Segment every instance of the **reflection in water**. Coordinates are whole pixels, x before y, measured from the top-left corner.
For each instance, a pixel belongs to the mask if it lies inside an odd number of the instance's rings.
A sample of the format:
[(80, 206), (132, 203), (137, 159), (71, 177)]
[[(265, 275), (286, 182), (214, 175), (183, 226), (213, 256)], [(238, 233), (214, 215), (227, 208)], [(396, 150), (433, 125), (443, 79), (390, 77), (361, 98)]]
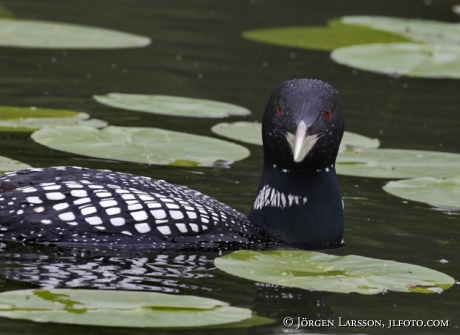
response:
[(181, 253), (150, 253), (144, 252), (142, 256), (131, 253), (105, 255), (101, 252), (95, 252), (78, 249), (63, 250), (55, 248), (19, 246), (7, 245), (0, 254), (1, 264), (0, 275), (8, 279), (26, 282), (45, 288), (82, 287), (91, 287), (103, 289), (145, 290), (177, 293), (182, 288), (205, 290), (211, 290), (200, 286), (198, 281), (193, 284), (183, 283), (178, 279), (196, 279), (213, 277), (208, 271), (214, 269), (213, 260), (214, 256), (205, 254)]
[[(0, 251), (0, 278), (27, 283), (44, 288), (87, 288), (154, 291), (176, 294), (190, 294), (209, 297), (229, 302), (233, 305), (249, 308), (258, 315), (272, 318), (281, 322), (284, 318), (302, 316), (312, 320), (333, 318), (333, 313), (327, 302), (333, 294), (329, 293), (282, 287), (270, 284), (254, 282), (229, 275), (216, 269), (213, 260), (220, 255), (216, 253), (190, 252), (145, 252), (139, 253), (131, 252), (117, 253), (113, 250), (97, 251), (78, 249), (68, 249), (40, 246), (30, 246), (15, 244), (2, 244)], [(257, 328), (256, 334), (261, 334), (268, 330), (273, 331), (273, 325)], [(245, 292), (244, 299), (235, 300), (235, 292)], [(281, 304), (288, 304), (289, 309), (277, 308)], [(287, 330), (280, 324), (276, 329), (283, 331)], [(291, 333), (303, 332), (305, 329), (297, 331), (290, 328)], [(222, 285), (231, 281), (233, 285)]]

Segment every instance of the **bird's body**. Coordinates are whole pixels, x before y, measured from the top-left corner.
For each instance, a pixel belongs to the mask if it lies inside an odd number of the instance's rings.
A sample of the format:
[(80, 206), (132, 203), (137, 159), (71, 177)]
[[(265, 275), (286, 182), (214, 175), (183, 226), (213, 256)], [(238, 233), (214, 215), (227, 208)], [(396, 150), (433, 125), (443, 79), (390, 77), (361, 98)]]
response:
[(22, 170), (0, 176), (0, 240), (22, 242), (49, 243), (58, 245), (165, 248), (227, 248), (231, 245), (237, 248), (256, 248), (272, 242), (290, 244), (308, 248), (322, 248), (339, 246), (342, 240), (343, 228), (342, 200), (334, 166), (343, 130), (343, 112), (337, 92), (329, 84), (315, 80), (300, 79), (285, 82), (275, 89), (266, 108), (263, 121), (264, 165), (254, 205), (248, 217), (209, 197), (186, 187), (144, 177), (104, 170), (94, 170), (77, 167), (60, 167)]

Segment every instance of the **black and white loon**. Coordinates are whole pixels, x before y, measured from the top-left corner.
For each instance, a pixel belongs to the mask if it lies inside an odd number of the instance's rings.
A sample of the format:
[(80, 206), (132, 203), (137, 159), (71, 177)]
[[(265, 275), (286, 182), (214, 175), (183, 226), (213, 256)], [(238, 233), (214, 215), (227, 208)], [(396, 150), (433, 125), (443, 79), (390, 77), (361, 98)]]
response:
[(341, 194), (335, 170), (335, 162), (344, 129), (343, 110), (337, 91), (327, 83), (311, 79), (288, 80), (275, 88), (266, 107), (262, 125), (264, 160), (262, 174), (252, 210), (247, 217), (214, 199), (186, 187), (131, 174), (69, 166), (45, 168), (34, 168), (3, 174), (0, 178), (0, 240), (71, 246), (146, 247), (154, 249), (167, 248), (179, 248), (224, 247), (231, 244), (239, 248), (253, 248), (268, 242), (298, 245), (304, 248), (327, 248), (341, 245), (344, 224)]

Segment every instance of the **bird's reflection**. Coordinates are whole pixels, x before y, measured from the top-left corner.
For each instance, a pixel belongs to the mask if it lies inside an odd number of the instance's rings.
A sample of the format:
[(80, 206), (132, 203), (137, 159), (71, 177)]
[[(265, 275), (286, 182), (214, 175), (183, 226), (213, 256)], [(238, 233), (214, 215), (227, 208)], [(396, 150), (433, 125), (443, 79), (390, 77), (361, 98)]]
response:
[(79, 287), (107, 289), (143, 290), (177, 293), (183, 288), (202, 290), (212, 290), (199, 285), (203, 281), (195, 281), (195, 285), (188, 280), (214, 277), (209, 271), (214, 269), (213, 260), (217, 255), (180, 252), (171, 253), (165, 252), (145, 252), (141, 254), (111, 251), (91, 251), (79, 249), (64, 249), (17, 245), (4, 245), (0, 254), (0, 276), (7, 279), (25, 282), (44, 288), (75, 288)]

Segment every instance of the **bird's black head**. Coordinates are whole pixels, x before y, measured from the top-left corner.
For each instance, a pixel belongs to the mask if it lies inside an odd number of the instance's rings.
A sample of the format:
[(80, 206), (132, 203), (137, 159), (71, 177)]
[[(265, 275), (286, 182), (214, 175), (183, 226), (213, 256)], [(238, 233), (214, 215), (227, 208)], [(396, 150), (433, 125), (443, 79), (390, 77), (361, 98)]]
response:
[(274, 164), (279, 168), (290, 169), (318, 169), (329, 167), (334, 164), (344, 130), (344, 122), (342, 105), (337, 92), (332, 86), (323, 81), (311, 79), (297, 79), (284, 82), (275, 88), (266, 107), (263, 119), (262, 130), (264, 147), (265, 163)]

